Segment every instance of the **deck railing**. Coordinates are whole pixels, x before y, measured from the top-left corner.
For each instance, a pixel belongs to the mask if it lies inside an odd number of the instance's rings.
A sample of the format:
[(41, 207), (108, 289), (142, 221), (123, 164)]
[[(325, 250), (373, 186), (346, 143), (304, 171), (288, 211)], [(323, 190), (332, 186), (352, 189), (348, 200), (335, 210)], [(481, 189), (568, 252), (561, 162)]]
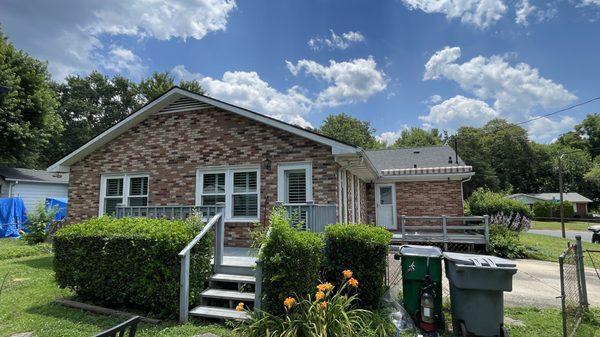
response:
[(286, 210), (294, 223), (300, 225), (300, 227), (313, 232), (323, 232), (326, 225), (332, 224), (336, 223), (336, 204), (322, 204), (304, 203), (302, 204), (281, 204)]
[(115, 217), (119, 218), (128, 217), (164, 218), (169, 219), (185, 219), (191, 216), (194, 211), (202, 212), (203, 216), (207, 218), (207, 219), (215, 215), (224, 207), (223, 205), (209, 206), (172, 205), (170, 206), (130, 206), (118, 205), (116, 208)]
[(448, 244), (455, 243), (478, 244), (485, 244), (487, 250), (489, 242), (489, 216), (410, 216), (402, 215), (400, 226), (395, 232), (399, 231), (400, 236), (395, 235), (395, 238), (403, 242), (421, 242), (442, 243), (447, 250)]

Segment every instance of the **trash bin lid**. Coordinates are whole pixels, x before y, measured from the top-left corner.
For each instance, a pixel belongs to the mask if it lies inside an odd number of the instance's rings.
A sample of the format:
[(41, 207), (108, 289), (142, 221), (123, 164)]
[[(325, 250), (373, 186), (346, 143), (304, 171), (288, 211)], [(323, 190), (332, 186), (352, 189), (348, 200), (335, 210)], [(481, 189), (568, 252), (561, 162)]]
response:
[(442, 257), (442, 252), (439, 247), (429, 246), (406, 245), (402, 245), (400, 249), (400, 255), (411, 256), (429, 257), (440, 258)]
[(469, 254), (446, 252), (443, 254), (445, 259), (453, 262), (458, 265), (464, 265), (483, 266), (488, 267), (511, 268), (516, 268), (516, 263), (510, 260), (488, 255), (483, 255)]

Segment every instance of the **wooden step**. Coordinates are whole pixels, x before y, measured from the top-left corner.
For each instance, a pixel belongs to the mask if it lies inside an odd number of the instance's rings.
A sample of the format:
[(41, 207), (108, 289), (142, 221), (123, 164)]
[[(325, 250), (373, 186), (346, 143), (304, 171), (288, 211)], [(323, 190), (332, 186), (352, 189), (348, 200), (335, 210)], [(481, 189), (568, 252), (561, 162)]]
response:
[(255, 294), (250, 292), (243, 292), (231, 290), (213, 289), (207, 289), (201, 293), (202, 298), (212, 298), (228, 300), (237, 300), (247, 302), (254, 302)]
[(244, 275), (226, 274), (215, 274), (210, 277), (210, 281), (221, 282), (240, 283), (251, 284), (255, 284), (256, 280), (257, 279), (253, 276)]
[(243, 311), (239, 312), (234, 309), (230, 309), (217, 307), (207, 306), (199, 306), (189, 311), (189, 315), (194, 316), (221, 319), (241, 320), (245, 320), (249, 318), (248, 313)]

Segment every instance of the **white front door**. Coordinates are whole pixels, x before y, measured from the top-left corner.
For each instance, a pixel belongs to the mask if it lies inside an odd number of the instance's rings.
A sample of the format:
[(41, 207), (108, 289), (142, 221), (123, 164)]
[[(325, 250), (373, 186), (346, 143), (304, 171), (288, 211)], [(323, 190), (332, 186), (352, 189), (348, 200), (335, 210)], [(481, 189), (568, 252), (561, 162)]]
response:
[(376, 211), (376, 224), (379, 226), (385, 227), (389, 229), (396, 229), (396, 207), (395, 188), (394, 184), (379, 184), (375, 185)]

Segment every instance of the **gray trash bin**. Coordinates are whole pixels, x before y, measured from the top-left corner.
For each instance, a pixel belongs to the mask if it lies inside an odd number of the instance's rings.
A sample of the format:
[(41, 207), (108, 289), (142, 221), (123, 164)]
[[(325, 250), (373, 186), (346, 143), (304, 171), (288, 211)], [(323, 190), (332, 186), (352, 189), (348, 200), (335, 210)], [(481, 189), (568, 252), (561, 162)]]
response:
[(463, 336), (499, 336), (504, 337), (508, 336), (503, 325), (503, 291), (512, 291), (512, 277), (517, 271), (516, 264), (509, 260), (491, 256), (455, 253), (444, 252), (446, 276), (449, 280), (451, 301), (451, 308), (454, 331), (459, 333)]

